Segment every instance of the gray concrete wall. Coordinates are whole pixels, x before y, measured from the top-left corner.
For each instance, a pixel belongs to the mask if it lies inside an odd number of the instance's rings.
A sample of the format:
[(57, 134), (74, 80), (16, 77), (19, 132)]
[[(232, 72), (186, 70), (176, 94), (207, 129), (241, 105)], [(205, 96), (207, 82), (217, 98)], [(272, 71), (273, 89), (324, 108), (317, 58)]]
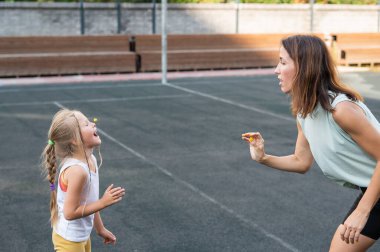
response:
[[(238, 6), (234, 4), (168, 4), (167, 30), (169, 34), (235, 33), (264, 33), (311, 32), (311, 9), (309, 4), (242, 4)], [(1, 2), (0, 7), (0, 36), (47, 35), (73, 35), (80, 34), (79, 3), (30, 3), (26, 2), (8, 3)], [(313, 31), (321, 33), (338, 32), (379, 32), (379, 14), (380, 8), (377, 6), (319, 5), (313, 7)], [(85, 3), (85, 34), (117, 34), (117, 14), (114, 3)], [(121, 34), (152, 34), (152, 4), (122, 4), (121, 27)], [(159, 4), (157, 7), (156, 32), (160, 34), (161, 14)], [(237, 16), (239, 17), (237, 26)]]

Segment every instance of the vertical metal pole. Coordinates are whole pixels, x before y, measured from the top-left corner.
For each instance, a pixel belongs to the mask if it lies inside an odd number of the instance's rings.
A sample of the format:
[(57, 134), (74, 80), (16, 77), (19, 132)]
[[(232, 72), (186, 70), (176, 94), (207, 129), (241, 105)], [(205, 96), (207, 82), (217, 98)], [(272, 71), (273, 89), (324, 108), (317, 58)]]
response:
[(83, 0), (80, 0), (80, 25), (81, 35), (85, 34), (85, 22), (84, 9), (84, 5)]
[(377, 32), (380, 32), (380, 0), (378, 0), (378, 4), (377, 2), (378, 6), (378, 21)]
[(161, 24), (162, 52), (162, 62), (161, 60), (162, 66), (162, 84), (167, 84), (167, 41), (166, 26), (167, 6), (167, 0), (162, 0), (161, 5)]
[(152, 9), (152, 34), (156, 34), (156, 0), (153, 0)]
[(310, 6), (310, 31), (311, 33), (315, 30), (313, 28), (314, 20), (314, 11), (313, 9), (314, 5), (314, 1), (316, 0), (309, 0)]
[(236, 19), (235, 23), (236, 25), (235, 29), (235, 33), (238, 34), (239, 32), (239, 8), (240, 0), (236, 0), (236, 12), (235, 21)]
[(120, 0), (116, 0), (116, 4), (117, 16), (117, 33), (120, 34), (121, 32), (121, 5)]

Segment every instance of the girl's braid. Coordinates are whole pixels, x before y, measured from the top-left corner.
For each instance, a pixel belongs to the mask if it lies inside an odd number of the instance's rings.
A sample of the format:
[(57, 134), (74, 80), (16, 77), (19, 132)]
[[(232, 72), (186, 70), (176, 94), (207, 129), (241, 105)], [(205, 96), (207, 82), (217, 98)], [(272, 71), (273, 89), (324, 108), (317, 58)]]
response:
[[(55, 181), (55, 178), (57, 170), (55, 147), (54, 145), (49, 144), (45, 147), (44, 156), (44, 166), (46, 174), (46, 178), (49, 182), (49, 183), (54, 185)], [(56, 190), (51, 190), (50, 201), (50, 211), (51, 215), (50, 218), (51, 224), (53, 227), (58, 218), (57, 200), (56, 197)]]

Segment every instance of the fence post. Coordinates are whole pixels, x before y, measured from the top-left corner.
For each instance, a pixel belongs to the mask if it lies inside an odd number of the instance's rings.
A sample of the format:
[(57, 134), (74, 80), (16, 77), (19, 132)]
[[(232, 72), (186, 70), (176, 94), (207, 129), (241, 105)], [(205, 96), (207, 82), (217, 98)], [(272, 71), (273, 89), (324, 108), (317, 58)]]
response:
[(85, 34), (85, 22), (84, 9), (84, 5), (83, 0), (80, 0), (80, 27), (81, 35)]
[(152, 0), (152, 34), (156, 34), (156, 0)]
[(167, 27), (166, 28), (167, 22), (166, 23), (167, 13), (167, 0), (162, 0), (161, 3), (161, 35), (162, 51), (161, 55), (162, 73), (162, 84), (167, 84), (167, 29), (166, 31)]
[(120, 34), (121, 32), (121, 5), (120, 0), (116, 0), (116, 4), (117, 18), (117, 33)]

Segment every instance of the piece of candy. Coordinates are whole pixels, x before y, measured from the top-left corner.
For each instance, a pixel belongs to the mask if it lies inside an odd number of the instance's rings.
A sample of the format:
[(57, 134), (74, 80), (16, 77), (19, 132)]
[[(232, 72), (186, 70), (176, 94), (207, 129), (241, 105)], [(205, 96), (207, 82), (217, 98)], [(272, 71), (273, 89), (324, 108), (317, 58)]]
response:
[(97, 118), (93, 118), (93, 122), (95, 123), (99, 120)]
[(251, 142), (255, 139), (253, 138), (255, 137), (251, 136), (250, 135), (249, 142)]

